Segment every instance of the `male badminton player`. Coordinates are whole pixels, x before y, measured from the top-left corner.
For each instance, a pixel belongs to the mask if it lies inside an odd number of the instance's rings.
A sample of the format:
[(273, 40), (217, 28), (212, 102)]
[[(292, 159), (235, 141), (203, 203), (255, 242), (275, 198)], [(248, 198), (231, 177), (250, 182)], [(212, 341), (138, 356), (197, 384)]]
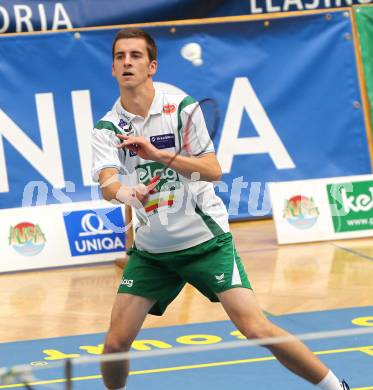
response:
[[(110, 327), (104, 344), (104, 353), (124, 352), (129, 350), (147, 314), (162, 315), (186, 283), (190, 283), (213, 302), (220, 302), (235, 326), (249, 339), (285, 336), (289, 334), (270, 322), (261, 311), (235, 248), (229, 228), (227, 212), (221, 200), (216, 196), (211, 182), (220, 179), (221, 173), (203, 116), (199, 110), (193, 111), (196, 104), (192, 98), (181, 94), (172, 95), (154, 90), (152, 78), (157, 69), (157, 47), (151, 36), (139, 29), (130, 28), (119, 31), (115, 37), (112, 49), (113, 60), (112, 73), (119, 85), (120, 97), (116, 104), (96, 125), (92, 133), (93, 159), (93, 177), (99, 181), (104, 199), (111, 201), (117, 201), (136, 207), (139, 223), (136, 229), (134, 247), (128, 250), (129, 257), (112, 311)], [(323, 390), (348, 389), (348, 384), (342, 382), (299, 340), (266, 346), (280, 362), (291, 371)], [(129, 362), (102, 362), (103, 379), (107, 389), (114, 390), (124, 389), (129, 371)], [(181, 148), (185, 132), (189, 132), (191, 156), (183, 152), (176, 155), (175, 151)], [(132, 174), (133, 186), (123, 185), (118, 176), (124, 172)], [(156, 176), (160, 177), (152, 191), (145, 186)], [(192, 125), (187, 128), (188, 118), (193, 112)]]

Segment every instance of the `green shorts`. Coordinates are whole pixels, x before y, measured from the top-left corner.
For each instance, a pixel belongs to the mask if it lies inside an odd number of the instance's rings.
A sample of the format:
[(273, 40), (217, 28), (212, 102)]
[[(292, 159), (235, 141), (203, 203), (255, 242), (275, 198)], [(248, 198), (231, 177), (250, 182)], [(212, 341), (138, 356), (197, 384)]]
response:
[(156, 302), (148, 313), (156, 315), (162, 315), (170, 303), (175, 299), (186, 283), (189, 283), (195, 287), (212, 302), (218, 302), (219, 300), (216, 294), (237, 287), (251, 288), (243, 266), (234, 246), (231, 233), (224, 233), (208, 241), (191, 248), (175, 252), (155, 254), (133, 248), (128, 249), (129, 261), (124, 271), (118, 293), (127, 293), (156, 300)]

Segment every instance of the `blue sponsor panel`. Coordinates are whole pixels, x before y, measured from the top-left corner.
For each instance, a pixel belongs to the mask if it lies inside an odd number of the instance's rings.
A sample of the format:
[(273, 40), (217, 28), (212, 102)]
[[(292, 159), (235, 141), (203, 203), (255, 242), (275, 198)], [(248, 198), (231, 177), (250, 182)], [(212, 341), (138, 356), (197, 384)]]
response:
[(70, 248), (71, 256), (77, 256), (116, 252), (120, 252), (125, 250), (124, 222), (121, 208), (117, 207), (115, 208), (106, 208), (91, 210), (72, 211), (68, 213), (64, 213), (64, 220)]
[[(370, 173), (371, 167), (358, 80), (350, 19), (345, 12), (334, 12), (328, 16), (321, 14), (271, 20), (201, 25), (185, 25), (172, 28), (165, 26), (146, 29), (157, 39), (159, 50), (159, 68), (155, 77), (158, 87), (182, 90), (198, 100), (211, 96), (219, 102), (222, 120), (215, 147), (223, 172), (222, 182), (217, 184), (217, 191), (227, 205), (231, 220), (272, 215), (266, 182), (355, 175)], [(111, 107), (119, 95), (116, 82), (111, 75), (111, 43), (117, 29), (109, 29), (76, 33), (58, 33), (30, 36), (0, 37), (0, 153), (0, 208), (98, 199), (99, 189), (91, 183), (89, 157), (89, 130)], [(173, 144), (173, 138), (152, 140), (161, 148)], [(128, 124), (124, 121), (118, 125), (124, 129)]]
[(148, 0), (110, 0), (110, 6), (101, 0), (67, 0), (63, 1), (55, 0), (42, 1), (38, 0), (25, 0), (18, 2), (11, 0), (2, 0), (0, 7), (0, 33), (39, 31), (95, 26), (107, 26), (134, 23), (149, 22), (222, 16), (247, 15), (299, 11), (310, 11), (318, 9), (325, 9), (346, 7), (354, 5), (373, 3), (373, 0), (252, 0), (248, 1), (236, 0), (211, 0), (202, 2), (198, 0), (152, 0), (150, 5)]
[(239, 0), (235, 0), (234, 8), (230, 4), (233, 0), (211, 0), (204, 2), (196, 0), (152, 0), (150, 5), (149, 0), (110, 0), (110, 4), (101, 0), (69, 0), (65, 1), (53, 0), (44, 1), (28, 0), (17, 2), (13, 0), (2, 0), (0, 6), (0, 33), (63, 29), (75, 27), (81, 27), (110, 25), (183, 19), (202, 18), (217, 13), (221, 15), (233, 15), (238, 12), (247, 13), (248, 7), (240, 4)]
[(264, 0), (252, 0), (248, 1), (236, 0), (231, 0), (223, 2), (219, 7), (217, 7), (211, 12), (211, 16), (245, 15), (250, 14), (255, 15), (259, 14), (288, 12), (301, 11), (311, 11), (321, 9), (327, 10), (333, 8), (350, 7), (354, 5), (373, 3), (373, 0)]

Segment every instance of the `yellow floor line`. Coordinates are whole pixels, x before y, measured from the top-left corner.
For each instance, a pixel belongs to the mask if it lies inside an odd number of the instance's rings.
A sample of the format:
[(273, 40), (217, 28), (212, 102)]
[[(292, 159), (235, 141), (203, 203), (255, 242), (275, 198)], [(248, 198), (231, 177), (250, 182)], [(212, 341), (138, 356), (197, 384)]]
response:
[[(136, 375), (142, 375), (156, 373), (161, 373), (196, 369), (214, 367), (242, 364), (252, 363), (275, 360), (274, 356), (267, 356), (269, 357), (252, 358), (237, 360), (217, 362), (189, 365), (170, 367), (133, 371), (129, 372), (131, 376)], [(353, 352), (357, 352), (368, 353), (368, 355), (372, 355), (373, 346), (363, 346), (359, 347), (356, 347), (313, 352), (317, 355), (322, 355)], [(46, 380), (38, 381), (36, 380), (30, 384), (31, 386), (61, 383), (65, 382), (65, 379), (55, 379), (53, 380)], [(77, 381), (101, 379), (102, 375), (93, 375), (91, 376), (73, 377), (71, 381)], [(0, 389), (6, 389), (24, 387), (23, 383), (16, 383), (18, 384), (1, 385)], [(373, 390), (373, 385), (368, 387), (357, 388), (351, 390)]]

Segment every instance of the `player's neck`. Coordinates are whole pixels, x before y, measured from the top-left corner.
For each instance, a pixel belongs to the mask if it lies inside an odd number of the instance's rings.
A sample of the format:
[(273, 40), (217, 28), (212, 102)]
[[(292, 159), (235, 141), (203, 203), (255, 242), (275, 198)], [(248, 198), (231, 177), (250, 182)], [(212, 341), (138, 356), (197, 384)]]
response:
[(155, 90), (153, 84), (148, 84), (141, 87), (142, 88), (128, 89), (121, 89), (121, 104), (124, 109), (129, 112), (133, 114), (141, 116), (144, 118), (146, 118), (154, 98)]

